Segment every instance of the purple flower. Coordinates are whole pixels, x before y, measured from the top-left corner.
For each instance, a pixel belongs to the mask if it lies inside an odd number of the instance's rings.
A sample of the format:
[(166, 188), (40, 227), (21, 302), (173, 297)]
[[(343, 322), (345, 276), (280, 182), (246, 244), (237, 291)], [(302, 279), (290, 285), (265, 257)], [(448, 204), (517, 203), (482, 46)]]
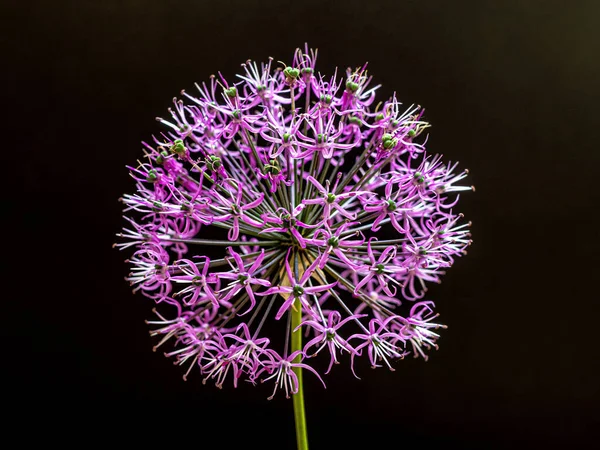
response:
[(270, 375), (263, 379), (262, 383), (275, 378), (275, 387), (272, 394), (268, 399), (271, 400), (274, 396), (278, 388), (285, 390), (286, 398), (290, 398), (290, 394), (294, 394), (298, 392), (298, 380), (297, 376), (292, 369), (298, 367), (308, 370), (315, 374), (320, 381), (325, 386), (324, 382), (317, 372), (311, 367), (305, 364), (292, 362), (299, 355), (303, 355), (303, 352), (299, 351), (294, 352), (287, 357), (282, 357), (276, 352), (269, 349), (268, 351), (270, 358), (264, 363), (262, 368), (255, 373), (257, 378), (264, 372)]
[(264, 296), (272, 294), (280, 294), (287, 295), (287, 299), (283, 303), (275, 316), (275, 320), (279, 320), (288, 309), (293, 306), (295, 302), (300, 303), (310, 315), (316, 315), (308, 296), (316, 296), (316, 294), (332, 289), (337, 283), (323, 284), (315, 286), (306, 286), (315, 269), (320, 260), (315, 259), (311, 265), (307, 268), (299, 279), (292, 272), (288, 258), (286, 258), (285, 263), (286, 274), (290, 284), (289, 286), (282, 285), (271, 288), (260, 294)]
[(144, 161), (128, 168), (133, 181), (133, 191), (122, 196), (126, 222), (115, 247), (132, 251), (128, 281), (136, 291), (158, 304), (151, 335), (159, 340), (156, 346), (173, 345), (164, 354), (186, 368), (184, 379), (195, 369), (205, 382), (213, 379), (218, 387), (270, 381), (289, 396), (298, 390), (297, 372), (301, 367), (321, 376), (310, 364), (325, 352), (329, 362), (326, 374), (349, 353), (352, 372), (356, 358), (365, 354), (372, 367), (389, 366), (409, 353), (426, 359), (426, 349), (437, 348), (438, 328), (432, 302), (424, 300), (428, 283), (437, 283), (471, 243), (470, 226), (456, 210), (460, 194), (473, 188), (463, 183), (469, 172), (426, 151), (428, 125), (419, 106), (404, 108), (395, 96), (376, 101), (377, 86), (364, 66), (327, 76), (316, 71), (317, 52), (306, 47), (295, 51), (290, 61), (279, 68), (272, 58), (261, 64), (247, 60), (237, 78), (228, 78), (219, 73), (197, 86), (197, 94), (182, 92), (159, 122), (165, 129), (143, 143)]
[(233, 241), (238, 239), (240, 227), (240, 221), (254, 227), (262, 227), (261, 223), (253, 219), (245, 211), (255, 208), (261, 204), (264, 197), (263, 193), (258, 194), (258, 198), (247, 203), (242, 203), (243, 199), (243, 185), (238, 182), (235, 196), (228, 190), (225, 195), (217, 191), (213, 192), (215, 203), (212, 207), (217, 215), (212, 218), (216, 222), (225, 222), (231, 220), (232, 224), (228, 234), (228, 239)]
[[(372, 368), (380, 367), (377, 361), (382, 361), (387, 365), (390, 370), (394, 371), (390, 364), (390, 359), (395, 358), (404, 358), (404, 351), (397, 345), (398, 341), (402, 341), (398, 334), (387, 329), (388, 323), (397, 317), (391, 316), (383, 321), (379, 319), (372, 319), (369, 323), (369, 328), (363, 333), (358, 333), (350, 337), (348, 340), (357, 339), (364, 341), (356, 347), (356, 352), (359, 352), (366, 347), (370, 363)], [(352, 354), (353, 361), (355, 354)]]
[(359, 273), (366, 275), (355, 285), (354, 294), (358, 294), (362, 287), (371, 281), (372, 277), (376, 277), (383, 291), (389, 296), (394, 297), (396, 294), (396, 288), (392, 291), (389, 287), (389, 282), (398, 283), (393, 276), (404, 269), (389, 263), (396, 257), (396, 246), (388, 246), (376, 258), (371, 243), (374, 238), (371, 238), (368, 243), (367, 248), (369, 263), (357, 269)]
[(240, 255), (230, 247), (228, 249), (235, 262), (235, 266), (228, 260), (231, 267), (232, 271), (214, 273), (213, 276), (221, 280), (233, 280), (224, 288), (217, 292), (222, 298), (223, 301), (228, 301), (235, 297), (244, 288), (251, 303), (246, 313), (240, 313), (241, 316), (252, 310), (256, 304), (253, 287), (258, 285), (270, 287), (271, 283), (267, 280), (261, 279), (254, 277), (254, 276), (264, 259), (264, 250), (261, 251), (250, 267), (246, 269), (245, 264)]
[[(179, 260), (176, 264), (182, 274), (173, 276), (171, 280), (176, 283), (187, 284), (189, 285), (177, 292), (174, 296), (181, 296), (184, 306), (195, 306), (205, 300), (212, 302), (215, 307), (218, 307), (218, 301), (213, 291), (210, 286), (210, 283), (214, 283), (215, 279), (213, 276), (208, 276), (208, 272), (210, 265), (210, 258), (201, 256), (197, 259), (203, 259), (203, 263), (195, 263), (186, 259)], [(199, 265), (203, 268), (200, 270)]]
[(352, 234), (347, 233), (349, 227), (355, 223), (344, 222), (333, 231), (327, 228), (321, 228), (315, 231), (313, 239), (306, 240), (306, 242), (322, 249), (323, 252), (319, 259), (319, 268), (323, 269), (330, 258), (329, 257), (332, 253), (338, 258), (342, 265), (355, 269), (359, 267), (358, 263), (350, 259), (348, 255), (351, 255), (350, 251), (354, 248), (360, 246), (364, 243), (364, 238), (359, 240), (350, 239), (356, 234), (362, 234), (358, 231)]
[(332, 311), (328, 316), (327, 320), (320, 323), (314, 320), (309, 320), (302, 323), (295, 331), (302, 326), (308, 325), (315, 331), (316, 337), (309, 341), (304, 348), (305, 355), (311, 347), (318, 345), (318, 347), (311, 356), (315, 356), (327, 346), (330, 354), (330, 364), (325, 374), (329, 373), (334, 363), (339, 364), (337, 357), (337, 348), (341, 351), (345, 350), (356, 355), (357, 351), (350, 346), (347, 341), (342, 338), (338, 333), (339, 328), (349, 321), (359, 319), (367, 315), (353, 315), (349, 316), (343, 320), (340, 320), (341, 316), (338, 311)]

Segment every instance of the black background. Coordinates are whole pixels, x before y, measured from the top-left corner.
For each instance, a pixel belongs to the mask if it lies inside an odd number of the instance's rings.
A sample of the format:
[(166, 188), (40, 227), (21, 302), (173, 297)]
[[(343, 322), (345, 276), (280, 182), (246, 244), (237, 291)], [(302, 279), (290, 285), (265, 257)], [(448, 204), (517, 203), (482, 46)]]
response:
[(3, 114), (3, 168), (4, 286), (2, 319), (5, 429), (47, 443), (74, 440), (84, 447), (101, 438), (138, 445), (166, 440), (171, 447), (294, 449), (292, 404), (281, 396), (267, 402), (268, 386), (217, 389), (194, 376), (184, 383), (181, 370), (152, 349), (145, 322), (152, 306), (125, 283), (125, 255), (110, 247), (123, 223), (118, 197), (134, 188), (125, 168), (141, 156), (141, 142), (161, 129), (153, 117), (164, 114), (173, 97), (219, 70), (230, 80), (246, 59), (290, 61), (295, 48), (306, 43), (319, 49), (318, 69), (325, 73), (367, 62), (384, 99), (395, 90), (403, 104), (421, 103), (432, 126), (428, 148), (470, 169), (477, 192), (464, 195), (459, 207), (473, 223), (474, 244), (430, 293), (448, 327), (429, 362), (411, 359), (396, 364), (396, 373), (359, 366), (361, 382), (352, 377), (347, 364), (334, 368), (325, 391), (312, 376), (306, 377), (308, 425), (312, 448), (406, 448), (456, 445), (465, 448), (553, 447), (579, 448), (592, 437), (599, 423), (597, 223), (592, 222), (600, 202), (598, 145), (600, 85), (600, 3), (591, 1), (315, 1), (55, 1), (3, 2), (1, 18)]

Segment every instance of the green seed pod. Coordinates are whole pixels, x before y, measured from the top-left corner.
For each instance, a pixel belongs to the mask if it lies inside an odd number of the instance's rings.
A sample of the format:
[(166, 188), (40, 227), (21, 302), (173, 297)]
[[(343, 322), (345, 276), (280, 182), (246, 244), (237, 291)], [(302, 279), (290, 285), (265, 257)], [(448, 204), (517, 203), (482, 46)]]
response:
[(297, 79), (300, 73), (298, 69), (290, 67), (286, 67), (283, 72), (285, 76), (288, 81)]
[(326, 104), (328, 105), (332, 103), (332, 97), (331, 95), (327, 95), (321, 94), (320, 99), (321, 102)]
[(346, 88), (347, 88), (349, 92), (355, 93), (358, 89), (359, 88), (359, 84), (354, 82), (350, 80), (348, 80), (346, 84)]
[(151, 183), (155, 183), (158, 179), (158, 172), (157, 174), (156, 170), (153, 169), (148, 172), (148, 173), (146, 180)]
[(180, 139), (176, 139), (173, 144), (170, 148), (171, 152), (176, 154), (180, 156), (184, 156), (186, 152), (186, 148), (183, 142), (184, 141)]
[(236, 87), (233, 87), (229, 88), (224, 90), (226, 91), (224, 91), (227, 96), (231, 98), (235, 98), (237, 95), (237, 91)]
[(415, 172), (414, 177), (415, 182), (419, 184), (422, 184), (425, 180), (423, 175), (419, 172)]
[(272, 159), (268, 165), (267, 163), (264, 167), (264, 173), (267, 174), (278, 175), (281, 171), (281, 169), (277, 160), (276, 159)]
[(169, 155), (167, 151), (163, 150), (158, 155), (155, 160), (157, 164), (162, 165), (164, 164), (165, 160)]
[(383, 135), (382, 139), (382, 143), (383, 147), (387, 150), (391, 149), (397, 144), (398, 140), (393, 138), (394, 137), (390, 134), (387, 133)]
[(207, 166), (211, 171), (216, 172), (220, 169), (222, 165), (221, 158), (218, 157), (214, 155), (209, 155), (205, 160)]

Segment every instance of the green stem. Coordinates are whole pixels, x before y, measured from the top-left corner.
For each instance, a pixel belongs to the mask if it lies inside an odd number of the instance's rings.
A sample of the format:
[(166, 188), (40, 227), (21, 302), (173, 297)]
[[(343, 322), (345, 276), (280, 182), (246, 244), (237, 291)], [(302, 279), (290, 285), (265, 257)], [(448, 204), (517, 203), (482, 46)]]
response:
[[(303, 390), (303, 379), (302, 368), (293, 366), (293, 370), (296, 374), (298, 379), (298, 392), (293, 397), (293, 404), (295, 421), (297, 445), (297, 450), (308, 450), (308, 442)], [(301, 324), (302, 318), (302, 308), (299, 300), (296, 305), (296, 309), (292, 308), (292, 322), (291, 326), (292, 332), (291, 348), (292, 352), (302, 349), (302, 331), (300, 327), (296, 332), (292, 331)], [(295, 363), (300, 363), (302, 355), (298, 354), (293, 361)]]

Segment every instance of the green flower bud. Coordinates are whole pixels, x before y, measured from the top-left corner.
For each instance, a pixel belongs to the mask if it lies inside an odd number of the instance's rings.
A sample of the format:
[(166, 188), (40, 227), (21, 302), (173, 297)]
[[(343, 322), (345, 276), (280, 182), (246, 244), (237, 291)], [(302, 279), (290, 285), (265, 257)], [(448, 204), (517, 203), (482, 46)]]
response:
[(320, 97), (320, 101), (323, 103), (327, 104), (331, 104), (332, 100), (332, 96), (330, 95), (326, 95), (322, 94)]
[(415, 172), (414, 177), (414, 181), (419, 184), (422, 184), (425, 180), (423, 175), (419, 172)]
[(237, 95), (237, 91), (236, 87), (233, 87), (229, 88), (224, 90), (226, 91), (224, 91), (227, 96), (231, 98), (235, 98)]
[(213, 155), (209, 155), (205, 160), (207, 166), (211, 171), (216, 172), (221, 168), (222, 164), (220, 157)]
[(300, 73), (298, 69), (290, 67), (286, 67), (283, 72), (286, 78), (286, 81), (291, 84), (292, 83), (297, 79)]
[(336, 195), (332, 193), (329, 193), (326, 198), (327, 203), (331, 204), (335, 202), (336, 198)]
[(346, 88), (351, 92), (354, 93), (358, 90), (359, 86), (359, 84), (354, 82), (350, 80), (348, 80), (346, 84)]
[(379, 275), (383, 274), (384, 272), (385, 267), (384, 264), (377, 264), (376, 267), (376, 273)]
[(160, 165), (163, 165), (165, 161), (165, 160), (168, 156), (168, 152), (164, 150), (160, 152), (156, 158), (156, 163)]
[(383, 135), (382, 140), (383, 147), (387, 150), (391, 149), (397, 144), (398, 140), (393, 138), (391, 134), (385, 134)]
[(408, 131), (408, 136), (411, 137), (411, 138), (416, 136), (416, 131), (412, 129)]
[(267, 163), (264, 167), (264, 173), (267, 174), (278, 175), (281, 171), (281, 169), (277, 160), (276, 159), (272, 159), (268, 165)]
[(285, 143), (289, 143), (291, 138), (291, 135), (287, 132), (283, 134), (283, 142)]
[(387, 209), (392, 212), (396, 210), (397, 208), (396, 202), (392, 200), (387, 200)]
[(173, 144), (170, 148), (171, 152), (176, 154), (180, 156), (184, 156), (186, 152), (186, 148), (183, 142), (184, 141), (180, 139), (176, 139)]
[(158, 173), (156, 172), (157, 171), (153, 169), (149, 171), (147, 176), (146, 179), (147, 182), (154, 183), (158, 180)]

